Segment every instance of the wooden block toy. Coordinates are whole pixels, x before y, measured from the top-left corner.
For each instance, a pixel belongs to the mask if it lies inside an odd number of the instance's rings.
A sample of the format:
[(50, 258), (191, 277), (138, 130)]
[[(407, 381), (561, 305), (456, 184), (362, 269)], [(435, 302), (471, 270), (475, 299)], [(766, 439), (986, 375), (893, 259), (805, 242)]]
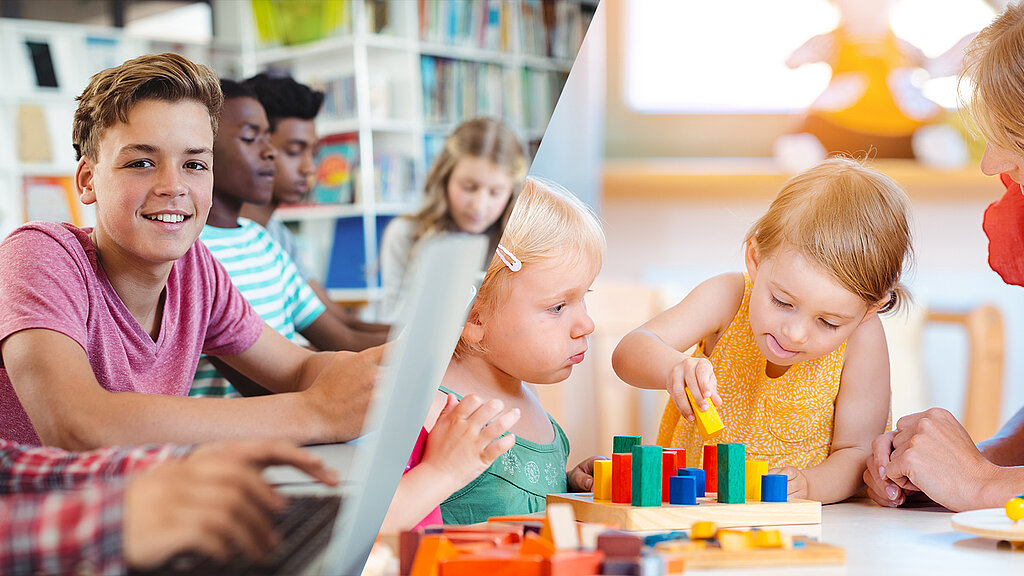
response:
[(676, 471), (678, 476), (693, 476), (696, 480), (696, 497), (706, 497), (706, 491), (705, 470), (698, 468), (682, 468)]
[(816, 501), (792, 499), (784, 503), (744, 502), (737, 504), (727, 504), (716, 501), (713, 494), (704, 498), (698, 498), (696, 506), (664, 504), (656, 507), (642, 507), (606, 502), (595, 502), (589, 493), (574, 494), (547, 494), (547, 503), (563, 502), (572, 504), (578, 521), (599, 523), (614, 524), (627, 531), (648, 530), (687, 530), (694, 522), (704, 520), (715, 522), (724, 527), (749, 526), (769, 526), (793, 524), (817, 524), (821, 522), (821, 503)]
[(439, 566), (442, 561), (458, 557), (458, 552), (452, 543), (443, 535), (426, 535), (421, 538), (419, 546), (416, 552), (411, 571), (409, 576), (439, 576)]
[(632, 473), (631, 502), (633, 506), (660, 506), (662, 502), (662, 448), (658, 446), (634, 445), (632, 449)]
[(719, 530), (715, 537), (719, 542), (721, 549), (726, 551), (743, 550), (748, 549), (753, 547), (751, 537), (751, 533), (747, 531), (731, 530)]
[(670, 479), (670, 503), (676, 505), (697, 505), (697, 479), (693, 476), (675, 476)]
[(705, 472), (706, 491), (711, 492), (717, 492), (717, 444), (703, 446), (703, 462), (702, 467)]
[(698, 428), (702, 435), (708, 439), (716, 435), (724, 429), (724, 425), (718, 414), (715, 406), (708, 401), (708, 408), (704, 411), (700, 411), (694, 398), (687, 387), (686, 394)]
[(605, 557), (601, 551), (561, 551), (550, 558), (545, 559), (542, 564), (545, 576), (589, 576), (602, 573), (602, 567)]
[(628, 436), (613, 436), (613, 453), (631, 453), (632, 446), (641, 444), (641, 436), (637, 435), (632, 435)]
[(751, 530), (753, 546), (759, 548), (780, 548), (784, 547), (791, 548), (793, 543), (790, 537), (788, 540), (788, 546), (786, 546), (786, 539), (783, 538), (783, 534), (778, 530)]
[(447, 559), (439, 564), (439, 576), (478, 576), (482, 574), (489, 576), (546, 576), (545, 565), (545, 559), (537, 555), (520, 555), (517, 548), (504, 547), (481, 552), (476, 554), (459, 556), (455, 558)]
[(612, 497), (612, 485), (613, 481), (612, 472), (612, 460), (595, 459), (593, 463), (594, 465), (594, 476), (593, 491), (595, 499), (611, 501)]
[(769, 468), (768, 461), (748, 460), (745, 463), (745, 496), (747, 500), (752, 500), (757, 501), (761, 500), (761, 477), (768, 472)]
[(685, 541), (660, 543), (656, 546), (657, 550), (677, 554), (684, 558), (687, 569), (743, 568), (752, 567), (789, 566), (825, 564), (841, 564), (845, 562), (845, 552), (843, 548), (799, 537), (791, 548), (777, 547), (753, 547), (737, 550), (728, 550), (718, 547), (697, 548), (705, 541), (690, 541), (689, 546), (685, 545)]
[(613, 476), (612, 495), (612, 502), (617, 503), (631, 503), (632, 479), (632, 452), (628, 453), (613, 453), (612, 458), (613, 465), (612, 472)]
[(643, 541), (645, 546), (652, 547), (661, 542), (676, 540), (688, 540), (689, 538), (688, 534), (683, 531), (672, 531), (670, 532), (665, 532), (653, 534), (644, 537)]
[(551, 539), (556, 549), (563, 550), (575, 550), (579, 548), (578, 532), (576, 526), (576, 520), (572, 505), (555, 503), (547, 505), (546, 513), (551, 532)]
[(697, 521), (691, 527), (691, 538), (694, 539), (710, 540), (714, 538), (718, 530), (718, 526), (714, 522), (706, 521)]
[(399, 567), (401, 575), (407, 575), (411, 573), (413, 562), (423, 534), (417, 531), (407, 531), (401, 533), (399, 539)]
[(599, 535), (613, 528), (608, 525), (589, 523), (578, 523), (578, 530), (581, 550), (593, 550), (597, 549), (597, 539)]
[(717, 447), (718, 483), (718, 502), (727, 504), (744, 503), (745, 497), (745, 445), (736, 443), (719, 443)]
[(658, 550), (673, 553), (683, 553), (698, 550), (703, 550), (707, 548), (708, 540), (680, 540), (657, 543), (654, 547)]
[(602, 565), (602, 569), (600, 573), (603, 576), (640, 576), (642, 573), (641, 557), (629, 558), (622, 557), (618, 558), (606, 558)]
[(763, 474), (761, 477), (761, 500), (764, 502), (786, 502), (788, 498), (788, 479), (786, 475), (782, 474)]
[(643, 548), (643, 539), (638, 536), (624, 532), (618, 531), (608, 531), (599, 535), (597, 539), (597, 549), (604, 553), (607, 558), (630, 557), (638, 557), (642, 554)]
[(549, 558), (557, 552), (553, 542), (532, 534), (525, 537), (520, 546), (520, 555), (538, 555), (545, 558)]
[(685, 449), (673, 448), (664, 448), (662, 455), (663, 466), (662, 475), (662, 500), (666, 502), (669, 501), (669, 478), (676, 475), (676, 471), (680, 468), (686, 468), (686, 458)]

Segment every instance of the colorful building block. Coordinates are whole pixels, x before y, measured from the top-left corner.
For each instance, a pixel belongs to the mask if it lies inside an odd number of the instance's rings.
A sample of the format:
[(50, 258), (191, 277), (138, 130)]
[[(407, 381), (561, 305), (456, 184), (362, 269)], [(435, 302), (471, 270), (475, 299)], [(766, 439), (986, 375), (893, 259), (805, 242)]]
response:
[(745, 445), (737, 443), (719, 443), (717, 447), (718, 483), (718, 502), (731, 504), (738, 503), (742, 504), (745, 500)]
[(686, 388), (686, 395), (695, 418), (698, 429), (704, 437), (710, 438), (716, 435), (724, 429), (724, 425), (713, 404), (708, 401), (708, 408), (704, 411), (700, 411), (694, 398), (688, 388)]
[(713, 539), (718, 531), (717, 526), (714, 522), (706, 521), (697, 521), (691, 527), (690, 539), (699, 539), (704, 540)]
[(702, 467), (705, 472), (705, 477), (706, 491), (711, 492), (718, 492), (717, 481), (717, 444), (703, 445), (703, 454)]
[(685, 476), (675, 476), (670, 478), (670, 503), (676, 505), (696, 505), (697, 491), (697, 478), (694, 476), (687, 475)]
[(550, 541), (534, 534), (530, 534), (525, 537), (520, 546), (520, 555), (526, 556), (533, 555), (538, 555), (544, 558), (549, 558), (555, 555), (556, 551), (554, 544)]
[(761, 501), (761, 479), (762, 475), (766, 474), (770, 468), (768, 461), (751, 460), (747, 460), (745, 464), (745, 496), (747, 500), (757, 501)]
[(686, 467), (686, 453), (685, 449), (677, 448), (666, 448), (663, 450), (662, 493), (662, 500), (668, 502), (670, 493), (669, 479), (677, 474), (677, 469)]
[(561, 551), (552, 557), (544, 560), (543, 565), (545, 576), (588, 576), (601, 573), (601, 569), (605, 556), (601, 551)]
[(706, 487), (705, 470), (698, 468), (681, 468), (677, 470), (677, 476), (691, 476), (695, 478), (696, 484), (696, 497), (706, 497)]
[(613, 453), (631, 453), (632, 446), (641, 444), (641, 436), (637, 435), (632, 435), (628, 436), (613, 436)]
[(787, 502), (788, 498), (788, 479), (786, 475), (782, 474), (763, 474), (761, 477), (761, 500), (765, 502)]
[(546, 514), (551, 533), (552, 541), (556, 549), (575, 550), (579, 548), (579, 542), (576, 524), (575, 512), (570, 504), (558, 503), (546, 505)]
[(406, 575), (411, 573), (413, 562), (423, 534), (418, 531), (405, 531), (400, 534), (399, 541), (399, 562), (400, 574)]
[(716, 537), (723, 551), (728, 551), (745, 550), (753, 547), (753, 543), (750, 531), (730, 530), (718, 530)]
[(614, 530), (609, 530), (599, 535), (597, 539), (597, 549), (601, 551), (609, 558), (618, 558), (622, 557), (633, 558), (641, 556), (643, 549), (643, 539), (635, 534)]
[(419, 546), (416, 552), (411, 571), (409, 576), (439, 576), (439, 565), (442, 561), (458, 557), (458, 552), (452, 543), (442, 535), (426, 535), (421, 538)]
[(662, 502), (662, 473), (663, 469), (662, 454), (663, 449), (659, 446), (636, 445), (632, 447), (632, 481), (631, 502), (632, 506), (642, 506), (647, 507), (660, 506)]
[(612, 460), (595, 459), (593, 463), (594, 467), (594, 477), (593, 489), (594, 500), (609, 501), (612, 499)]
[(612, 457), (613, 466), (612, 471), (613, 478), (612, 491), (612, 502), (617, 503), (631, 503), (632, 479), (632, 453), (614, 453)]

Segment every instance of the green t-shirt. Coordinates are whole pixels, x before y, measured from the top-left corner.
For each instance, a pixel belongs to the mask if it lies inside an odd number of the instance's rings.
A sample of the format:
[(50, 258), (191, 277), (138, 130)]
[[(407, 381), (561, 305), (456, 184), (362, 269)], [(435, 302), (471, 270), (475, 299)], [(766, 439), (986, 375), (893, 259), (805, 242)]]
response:
[[(442, 517), (445, 524), (470, 524), (484, 521), (493, 516), (525, 514), (544, 510), (546, 506), (546, 494), (567, 492), (566, 464), (570, 448), (569, 441), (563, 430), (549, 414), (555, 434), (554, 442), (547, 444), (540, 444), (517, 437), (514, 446), (506, 453), (498, 457), (486, 471), (441, 504)], [(443, 387), (442, 392), (451, 392)]]

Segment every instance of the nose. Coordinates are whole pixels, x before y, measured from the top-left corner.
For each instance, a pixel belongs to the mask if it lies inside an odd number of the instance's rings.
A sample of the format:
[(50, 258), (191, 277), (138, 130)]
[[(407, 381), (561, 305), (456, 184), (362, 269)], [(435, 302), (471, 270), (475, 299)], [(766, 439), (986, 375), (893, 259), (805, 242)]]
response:
[(268, 135), (264, 135), (262, 139), (263, 145), (261, 151), (261, 157), (267, 160), (273, 160), (277, 152)]
[(302, 155), (301, 163), (299, 169), (302, 176), (308, 179), (315, 173), (316, 169), (315, 161), (312, 152), (307, 152)]
[(585, 306), (583, 306), (579, 316), (574, 324), (571, 334), (572, 338), (579, 338), (587, 336), (593, 333), (596, 327), (594, 322), (587, 311)]
[(808, 331), (806, 323), (803, 319), (795, 319), (782, 325), (782, 333), (788, 340), (794, 344), (801, 345), (806, 342)]
[(159, 173), (159, 177), (155, 189), (156, 193), (163, 196), (181, 196), (186, 194), (188, 190), (183, 178), (176, 165), (172, 163), (165, 163)]
[(1009, 152), (991, 144), (987, 144), (984, 151), (980, 166), (983, 173), (990, 176), (994, 176), (1002, 173), (1011, 171), (1014, 167), (1014, 156)]

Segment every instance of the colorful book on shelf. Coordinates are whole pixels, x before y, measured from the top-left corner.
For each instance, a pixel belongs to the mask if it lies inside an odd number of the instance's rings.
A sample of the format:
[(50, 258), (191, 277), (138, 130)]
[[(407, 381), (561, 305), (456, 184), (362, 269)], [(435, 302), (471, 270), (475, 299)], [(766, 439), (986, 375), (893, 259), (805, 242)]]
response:
[(332, 136), (322, 139), (316, 159), (317, 171), (317, 180), (311, 193), (310, 202), (319, 204), (330, 203), (351, 203), (355, 200), (354, 177), (359, 161), (359, 143), (356, 134), (345, 134)]

